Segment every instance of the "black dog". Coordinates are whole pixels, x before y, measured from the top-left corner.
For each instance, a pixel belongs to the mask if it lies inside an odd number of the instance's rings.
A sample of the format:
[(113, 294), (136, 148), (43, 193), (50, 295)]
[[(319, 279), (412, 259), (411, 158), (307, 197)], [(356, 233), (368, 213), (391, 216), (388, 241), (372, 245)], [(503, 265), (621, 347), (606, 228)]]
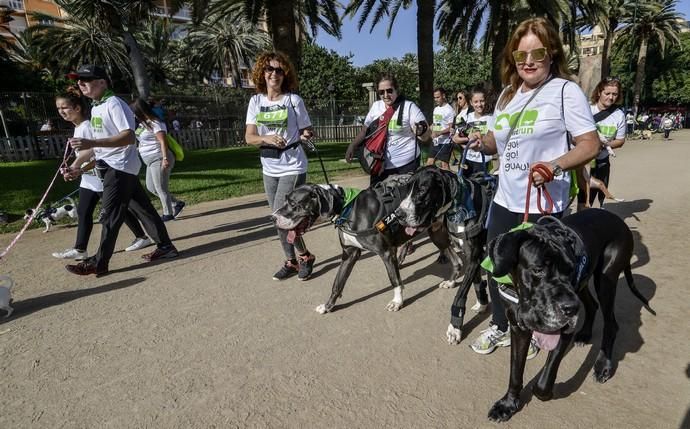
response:
[(355, 263), (360, 257), (362, 250), (372, 251), (382, 258), (394, 290), (393, 300), (386, 306), (389, 311), (398, 311), (403, 305), (403, 285), (400, 278), (396, 249), (426, 229), (432, 241), (449, 259), (454, 269), (450, 282), (459, 282), (461, 267), (459, 256), (452, 250), (449, 235), (443, 221), (444, 214), (450, 205), (456, 188), (455, 175), (432, 167), (425, 167), (410, 176), (386, 181), (374, 187), (361, 191), (344, 212), (344, 189), (335, 186), (303, 185), (288, 195), (285, 205), (276, 211), (273, 216), (278, 228), (289, 230), (296, 236), (303, 234), (308, 228), (320, 220), (337, 217), (338, 234), (342, 250), (342, 261), (333, 284), (332, 292), (327, 302), (317, 307), (316, 311), (323, 314), (332, 311), (336, 301), (340, 296)]
[(489, 253), (494, 265), (494, 276), (511, 275), (514, 287), (503, 286), (499, 289), (506, 304), (506, 312), (511, 324), (511, 365), (509, 386), (506, 395), (494, 404), (488, 415), (493, 421), (506, 421), (519, 410), (525, 363), (532, 333), (542, 349), (550, 351), (533, 390), (534, 395), (541, 400), (550, 400), (560, 362), (572, 340), (581, 301), (584, 306), (586, 314), (582, 329), (575, 337), (575, 342), (586, 343), (591, 339), (592, 327), (597, 306), (588, 290), (588, 279), (592, 277), (604, 320), (602, 345), (594, 366), (594, 378), (601, 383), (606, 382), (613, 374), (615, 368), (612, 359), (613, 346), (618, 328), (614, 313), (614, 303), (618, 278), (624, 272), (628, 285), (633, 293), (651, 313), (655, 314), (634, 284), (630, 265), (634, 244), (631, 230), (618, 216), (602, 209), (589, 209), (559, 220), (547, 217), (530, 229), (511, 232), (499, 236), (489, 244)]

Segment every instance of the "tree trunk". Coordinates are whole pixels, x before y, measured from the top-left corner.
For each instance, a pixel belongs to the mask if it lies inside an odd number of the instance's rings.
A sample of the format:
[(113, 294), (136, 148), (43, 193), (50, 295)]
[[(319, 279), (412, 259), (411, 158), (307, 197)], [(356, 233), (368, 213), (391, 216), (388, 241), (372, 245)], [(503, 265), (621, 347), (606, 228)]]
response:
[(294, 0), (281, 0), (277, 1), (266, 2), (269, 32), (271, 35), (273, 46), (276, 51), (280, 51), (286, 54), (296, 68), (298, 73), (301, 66), (301, 56), (296, 34), (296, 25), (294, 13), (296, 6)]
[(601, 71), (601, 80), (609, 76), (610, 72), (610, 64), (609, 55), (615, 30), (618, 25), (618, 20), (613, 18), (609, 18), (608, 23), (608, 27), (609, 28), (605, 29), (606, 33), (603, 44), (602, 48)]
[(499, 13), (499, 24), (494, 27), (495, 28), (492, 39), (493, 43), (491, 53), (492, 64), (491, 77), (492, 89), (497, 93), (499, 93), (503, 86), (501, 78), (501, 66), (503, 54), (503, 50), (508, 41), (511, 31), (509, 19), (506, 13), (501, 10)]
[(419, 78), (420, 100), (420, 107), (428, 122), (432, 121), (434, 104), (433, 97), (434, 80), (433, 45), (433, 25), (435, 0), (417, 0), (417, 49)]
[(640, 42), (637, 65), (637, 69), (635, 78), (634, 89), (634, 96), (633, 103), (634, 115), (637, 116), (641, 95), (641, 91), (644, 78), (646, 63), (648, 40), (646, 36), (642, 36)]
[(144, 99), (148, 99), (150, 92), (150, 81), (145, 67), (145, 63), (139, 46), (131, 33), (127, 31), (123, 31), (123, 39), (129, 57), (135, 83), (139, 97)]

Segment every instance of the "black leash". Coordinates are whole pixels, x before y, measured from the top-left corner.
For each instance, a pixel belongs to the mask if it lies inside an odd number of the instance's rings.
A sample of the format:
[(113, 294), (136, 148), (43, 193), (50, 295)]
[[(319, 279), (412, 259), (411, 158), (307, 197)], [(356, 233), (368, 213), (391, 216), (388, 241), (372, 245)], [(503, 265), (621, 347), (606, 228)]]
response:
[(303, 140), (302, 143), (309, 151), (316, 152), (317, 155), (320, 163), (325, 180), (327, 185), (331, 185), (330, 184), (324, 164), (321, 156), (315, 144), (313, 139), (309, 139), (307, 140)]

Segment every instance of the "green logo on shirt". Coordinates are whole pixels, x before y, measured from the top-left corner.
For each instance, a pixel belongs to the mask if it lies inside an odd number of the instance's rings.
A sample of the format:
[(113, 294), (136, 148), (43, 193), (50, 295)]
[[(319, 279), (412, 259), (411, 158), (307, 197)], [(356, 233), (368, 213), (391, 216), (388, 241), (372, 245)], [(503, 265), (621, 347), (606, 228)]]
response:
[(442, 125), (443, 115), (439, 114), (434, 114), (433, 117), (433, 125), (432, 130), (435, 131), (442, 131), (443, 129)]
[(499, 131), (504, 129), (504, 127), (515, 128), (515, 134), (532, 134), (534, 131), (534, 126), (538, 118), (539, 111), (535, 109), (533, 110), (523, 110), (521, 117), (519, 111), (512, 114), (504, 113), (497, 116), (495, 124), (495, 130)]
[(103, 132), (103, 119), (100, 117), (93, 116), (91, 119), (90, 123), (93, 131), (97, 133), (99, 133)]
[(598, 132), (607, 138), (613, 138), (615, 135), (617, 131), (617, 127), (614, 125), (596, 124), (596, 125)]
[(258, 125), (262, 125), (270, 129), (274, 129), (278, 128), (287, 129), (288, 113), (287, 107), (279, 105), (274, 106), (260, 107), (261, 111), (257, 114), (256, 119)]

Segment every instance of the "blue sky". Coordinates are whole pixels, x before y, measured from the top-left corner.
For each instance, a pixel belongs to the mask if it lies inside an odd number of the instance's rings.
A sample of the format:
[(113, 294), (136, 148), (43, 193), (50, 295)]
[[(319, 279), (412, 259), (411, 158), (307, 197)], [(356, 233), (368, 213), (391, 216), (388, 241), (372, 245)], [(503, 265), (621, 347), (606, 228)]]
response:
[[(369, 30), (370, 25), (365, 25), (361, 33), (357, 31), (357, 17), (354, 21), (345, 17), (342, 29), (343, 36), (340, 41), (321, 32), (317, 35), (316, 42), (320, 45), (333, 50), (342, 55), (354, 54), (352, 61), (355, 66), (362, 66), (370, 63), (376, 59), (391, 57), (401, 58), (405, 53), (416, 53), (416, 6), (408, 10), (400, 10), (390, 40), (386, 36), (386, 31), (389, 19), (385, 18), (377, 26), (370, 35)], [(677, 4), (677, 11), (690, 20), (690, 0), (680, 0)]]

